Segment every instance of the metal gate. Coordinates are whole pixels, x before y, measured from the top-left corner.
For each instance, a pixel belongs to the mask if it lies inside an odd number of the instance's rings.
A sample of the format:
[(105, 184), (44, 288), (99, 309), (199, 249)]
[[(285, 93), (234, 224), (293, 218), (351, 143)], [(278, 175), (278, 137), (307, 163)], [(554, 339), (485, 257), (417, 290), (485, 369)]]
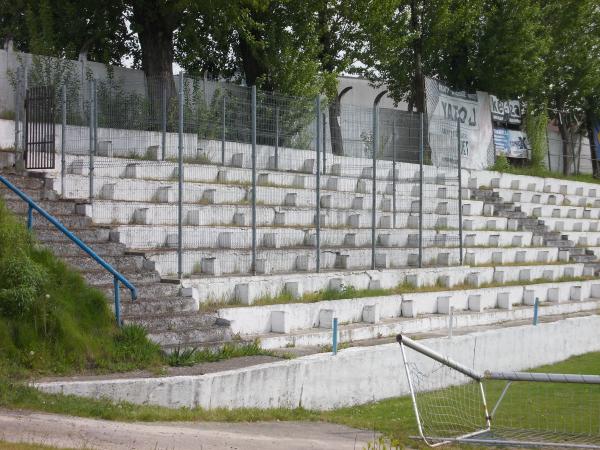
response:
[(52, 86), (39, 86), (27, 89), (25, 103), (25, 164), (27, 169), (53, 169), (55, 165), (55, 112), (54, 89)]

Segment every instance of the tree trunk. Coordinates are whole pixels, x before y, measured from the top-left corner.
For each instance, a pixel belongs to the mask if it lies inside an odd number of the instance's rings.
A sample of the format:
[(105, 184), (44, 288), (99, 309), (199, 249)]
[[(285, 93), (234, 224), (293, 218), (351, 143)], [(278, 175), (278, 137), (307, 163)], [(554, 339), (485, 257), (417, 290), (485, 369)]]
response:
[(329, 120), (330, 136), (332, 152), (335, 155), (343, 156), (343, 139), (340, 125), (338, 120), (338, 116), (340, 115), (341, 104), (339, 96), (336, 96), (332, 101), (329, 106)]
[(414, 101), (413, 102), (418, 113), (425, 112), (425, 83), (422, 59), (422, 35), (420, 27), (420, 18), (417, 4), (418, 0), (411, 0), (411, 18), (410, 23), (411, 31), (419, 37), (413, 40), (414, 69), (413, 90)]
[(175, 85), (172, 73), (173, 69), (174, 54), (173, 43), (174, 31), (181, 18), (181, 12), (172, 7), (164, 6), (160, 0), (139, 0), (132, 2), (133, 20), (132, 27), (137, 33), (140, 43), (142, 68), (146, 77), (149, 103), (149, 119), (153, 124), (153, 128), (162, 121), (162, 108), (172, 109), (172, 105), (175, 95)]
[(561, 136), (562, 146), (563, 175), (568, 175), (570, 171), (569, 168), (570, 165), (569, 160), (569, 145), (568, 124), (566, 124), (562, 118), (559, 112), (558, 121), (558, 127)]

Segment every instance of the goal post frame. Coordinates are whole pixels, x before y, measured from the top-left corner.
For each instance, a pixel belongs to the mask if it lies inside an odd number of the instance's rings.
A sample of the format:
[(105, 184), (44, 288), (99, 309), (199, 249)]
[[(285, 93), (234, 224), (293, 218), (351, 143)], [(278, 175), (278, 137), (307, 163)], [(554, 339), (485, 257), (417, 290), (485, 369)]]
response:
[[(513, 382), (554, 383), (600, 385), (600, 375), (569, 374), (513, 371), (491, 371), (487, 370), (481, 373), (435, 351), (401, 334), (397, 334), (396, 339), (400, 346), (405, 371), (419, 433), (421, 439), (430, 447), (435, 447), (455, 442), (478, 444), (505, 445), (525, 445), (541, 447), (559, 447), (581, 449), (600, 449), (600, 445), (595, 443), (582, 443), (517, 440), (513, 440), (507, 436), (503, 439), (487, 438), (481, 435), (487, 432), (492, 432), (495, 413)], [(459, 436), (425, 436), (417, 396), (413, 382), (409, 362), (406, 356), (405, 346), (446, 366), (462, 374), (479, 384), (483, 409), (484, 409), (487, 428)], [(490, 414), (488, 410), (483, 382), (489, 380), (506, 381), (507, 383), (496, 402)]]

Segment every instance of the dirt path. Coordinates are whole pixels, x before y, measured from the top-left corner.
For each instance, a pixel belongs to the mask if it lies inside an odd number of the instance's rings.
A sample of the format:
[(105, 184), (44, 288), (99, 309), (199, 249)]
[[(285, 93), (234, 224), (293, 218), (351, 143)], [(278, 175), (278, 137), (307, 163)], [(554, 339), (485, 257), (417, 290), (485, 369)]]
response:
[(284, 422), (235, 423), (191, 422), (157, 423), (125, 423), (33, 412), (0, 410), (0, 441), (39, 443), (52, 446), (93, 449), (163, 449), (176, 450), (183, 449), (206, 450), (221, 449), (266, 450), (341, 449), (361, 449), (373, 438), (372, 433), (334, 424), (320, 423)]

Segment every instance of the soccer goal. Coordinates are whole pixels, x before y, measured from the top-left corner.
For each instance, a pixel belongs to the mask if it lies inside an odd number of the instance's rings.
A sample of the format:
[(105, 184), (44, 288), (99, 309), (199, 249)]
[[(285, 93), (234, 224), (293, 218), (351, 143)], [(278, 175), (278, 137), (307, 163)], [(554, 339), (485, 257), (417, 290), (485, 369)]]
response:
[(431, 447), (458, 442), (491, 446), (554, 447), (600, 449), (600, 375), (559, 374), (548, 373), (476, 371), (402, 335), (397, 335), (400, 346), (420, 437)]

